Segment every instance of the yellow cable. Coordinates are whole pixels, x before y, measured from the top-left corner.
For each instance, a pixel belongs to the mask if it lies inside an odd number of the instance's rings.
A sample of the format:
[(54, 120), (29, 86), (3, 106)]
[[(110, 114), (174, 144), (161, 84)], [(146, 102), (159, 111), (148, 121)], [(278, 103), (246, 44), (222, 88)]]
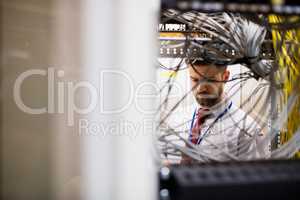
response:
[[(289, 30), (284, 32), (281, 30), (272, 30), (273, 45), (275, 50), (275, 54), (278, 62), (279, 67), (278, 78), (281, 73), (285, 75), (283, 82), (283, 88), (284, 96), (282, 100), (283, 103), (287, 103), (287, 99), (295, 89), (300, 94), (300, 87), (294, 84), (299, 77), (300, 71), (300, 52), (299, 48), (300, 34), (300, 28), (297, 29)], [(286, 125), (286, 129), (281, 131), (281, 144), (287, 142), (292, 136), (295, 132), (299, 126), (300, 122), (300, 97), (296, 103), (293, 109), (288, 116), (288, 120)], [(269, 22), (274, 23), (281, 23), (286, 20), (291, 22), (300, 19), (298, 16), (287, 17), (283, 17), (274, 15), (269, 15)], [(300, 153), (297, 153), (296, 157), (298, 158), (300, 157)], [(283, 44), (279, 47), (278, 44)]]

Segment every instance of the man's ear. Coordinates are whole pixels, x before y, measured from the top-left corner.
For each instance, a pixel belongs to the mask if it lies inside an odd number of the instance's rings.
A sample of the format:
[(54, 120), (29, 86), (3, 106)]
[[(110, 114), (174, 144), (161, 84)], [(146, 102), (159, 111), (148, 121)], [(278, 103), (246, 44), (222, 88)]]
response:
[(223, 75), (223, 79), (224, 81), (228, 81), (230, 76), (230, 71), (226, 69)]

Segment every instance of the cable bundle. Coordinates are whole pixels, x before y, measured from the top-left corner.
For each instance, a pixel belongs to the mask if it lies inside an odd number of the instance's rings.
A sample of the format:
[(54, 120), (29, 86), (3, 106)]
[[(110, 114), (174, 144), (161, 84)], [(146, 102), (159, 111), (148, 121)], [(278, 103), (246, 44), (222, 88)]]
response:
[[(266, 29), (253, 22), (246, 19), (239, 15), (235, 15), (226, 13), (217, 13), (211, 14), (195, 12), (188, 12), (180, 14), (178, 11), (172, 10), (167, 10), (162, 13), (166, 16), (186, 24), (190, 27), (190, 31), (198, 31), (206, 33), (212, 37), (212, 41), (215, 45), (209, 47), (205, 46), (201, 46), (209, 53), (208, 59), (213, 57), (216, 63), (221, 59), (229, 60), (225, 64), (242, 64), (249, 68), (255, 74), (257, 78), (264, 78), (269, 75), (272, 69), (272, 65), (271, 61), (261, 59), (260, 52), (261, 54), (261, 47), (266, 35)], [(230, 54), (226, 54), (226, 50), (234, 53)], [(198, 43), (195, 40), (192, 44)]]

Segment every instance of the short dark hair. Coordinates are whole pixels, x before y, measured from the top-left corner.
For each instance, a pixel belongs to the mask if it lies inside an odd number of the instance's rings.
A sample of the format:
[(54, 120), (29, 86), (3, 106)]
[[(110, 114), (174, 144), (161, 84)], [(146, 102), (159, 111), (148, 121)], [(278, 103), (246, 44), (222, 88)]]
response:
[(217, 60), (204, 59), (200, 58), (196, 59), (190, 59), (186, 58), (185, 61), (186, 64), (201, 65), (214, 65), (218, 67), (221, 66), (219, 67), (224, 67), (226, 66), (227, 68), (227, 63), (223, 61)]
[(210, 62), (206, 60), (198, 59), (185, 59), (186, 64), (189, 65), (199, 66), (204, 65), (212, 65), (217, 66), (215, 67), (222, 69), (220, 68), (227, 69), (227, 67), (228, 65), (220, 63)]

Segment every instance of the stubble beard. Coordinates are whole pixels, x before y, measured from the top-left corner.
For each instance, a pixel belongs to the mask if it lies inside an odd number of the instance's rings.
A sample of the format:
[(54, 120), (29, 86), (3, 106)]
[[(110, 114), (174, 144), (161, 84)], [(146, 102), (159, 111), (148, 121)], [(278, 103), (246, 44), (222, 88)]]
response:
[(214, 106), (220, 102), (221, 100), (221, 98), (219, 97), (217, 98), (196, 98), (197, 101), (199, 105), (203, 106), (204, 107), (210, 107)]
[(218, 95), (213, 96), (211, 95), (207, 95), (210, 97), (202, 97), (206, 95), (203, 95), (201, 98), (201, 95), (197, 97), (196, 95), (196, 100), (199, 105), (205, 107), (212, 107), (216, 105), (220, 102), (221, 102), (222, 98), (222, 95), (223, 91), (221, 90), (219, 90)]

